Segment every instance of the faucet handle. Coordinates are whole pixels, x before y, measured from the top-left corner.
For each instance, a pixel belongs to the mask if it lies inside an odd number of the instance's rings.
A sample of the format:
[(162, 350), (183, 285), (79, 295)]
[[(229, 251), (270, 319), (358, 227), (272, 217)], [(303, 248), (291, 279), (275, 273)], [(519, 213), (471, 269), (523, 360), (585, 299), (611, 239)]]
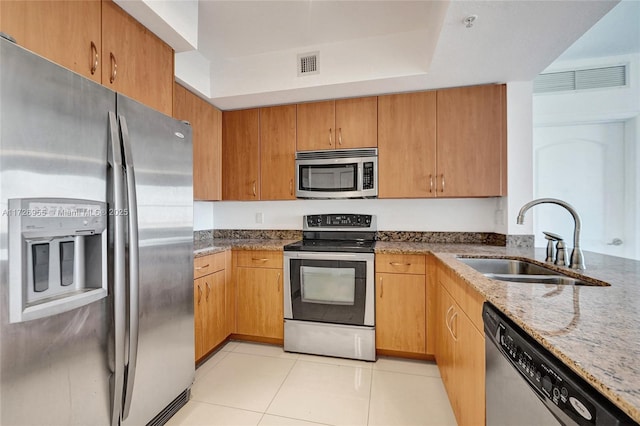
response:
[(544, 236), (545, 234), (545, 239), (555, 241), (563, 241), (563, 237), (557, 234), (551, 232), (545, 231), (543, 231)]
[(561, 240), (557, 242), (556, 249), (556, 254), (555, 265), (563, 266), (567, 266), (567, 249), (563, 240)]

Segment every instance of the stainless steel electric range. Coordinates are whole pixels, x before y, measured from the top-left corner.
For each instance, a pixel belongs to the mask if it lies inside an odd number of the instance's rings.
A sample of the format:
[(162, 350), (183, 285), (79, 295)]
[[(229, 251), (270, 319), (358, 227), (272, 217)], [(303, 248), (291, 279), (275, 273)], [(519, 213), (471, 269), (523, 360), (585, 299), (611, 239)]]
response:
[(303, 230), (303, 240), (284, 247), (284, 351), (375, 361), (374, 254), (376, 227), (375, 215), (349, 214), (304, 215)]

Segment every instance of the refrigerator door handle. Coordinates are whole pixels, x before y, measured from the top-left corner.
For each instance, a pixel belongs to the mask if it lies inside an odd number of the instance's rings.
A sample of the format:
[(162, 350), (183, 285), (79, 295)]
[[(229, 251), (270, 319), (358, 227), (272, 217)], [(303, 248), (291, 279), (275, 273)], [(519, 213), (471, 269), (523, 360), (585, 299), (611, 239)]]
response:
[[(110, 361), (113, 374), (110, 379), (111, 383), (111, 426), (120, 426), (124, 385), (125, 347), (126, 294), (125, 233), (125, 217), (121, 215), (115, 215), (107, 219), (113, 223), (113, 314), (112, 320), (113, 346), (113, 357)], [(112, 173), (113, 203), (111, 207), (117, 212), (124, 210), (124, 174), (118, 125), (115, 114), (109, 111), (109, 133), (108, 160)]]
[(127, 365), (125, 379), (123, 414), (122, 419), (126, 419), (130, 412), (135, 376), (138, 347), (139, 315), (139, 267), (138, 222), (135, 174), (129, 134), (125, 117), (119, 114), (119, 122), (123, 145), (126, 184), (128, 228), (129, 278), (129, 315), (128, 336), (129, 334)]

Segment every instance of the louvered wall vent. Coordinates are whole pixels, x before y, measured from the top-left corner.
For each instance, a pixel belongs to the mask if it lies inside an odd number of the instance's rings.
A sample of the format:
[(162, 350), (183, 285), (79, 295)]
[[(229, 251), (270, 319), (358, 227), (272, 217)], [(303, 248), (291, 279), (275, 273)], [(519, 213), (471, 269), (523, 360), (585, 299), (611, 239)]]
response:
[(319, 52), (311, 52), (311, 53), (298, 54), (298, 76), (304, 76), (319, 73)]
[(534, 93), (543, 93), (565, 91), (574, 91), (601, 88), (626, 86), (627, 78), (627, 65), (619, 65), (607, 67), (566, 71), (562, 72), (546, 73), (538, 75), (534, 81)]

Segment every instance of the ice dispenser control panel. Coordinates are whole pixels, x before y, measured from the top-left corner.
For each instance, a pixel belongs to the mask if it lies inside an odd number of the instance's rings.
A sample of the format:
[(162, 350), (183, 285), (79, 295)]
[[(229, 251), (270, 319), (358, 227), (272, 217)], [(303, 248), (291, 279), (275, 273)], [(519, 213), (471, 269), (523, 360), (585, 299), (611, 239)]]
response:
[(77, 308), (105, 297), (107, 293), (107, 226), (106, 203), (98, 201), (77, 199), (30, 198), (26, 199), (10, 199), (8, 209), (9, 223), (10, 323), (21, 322), (57, 314)]

